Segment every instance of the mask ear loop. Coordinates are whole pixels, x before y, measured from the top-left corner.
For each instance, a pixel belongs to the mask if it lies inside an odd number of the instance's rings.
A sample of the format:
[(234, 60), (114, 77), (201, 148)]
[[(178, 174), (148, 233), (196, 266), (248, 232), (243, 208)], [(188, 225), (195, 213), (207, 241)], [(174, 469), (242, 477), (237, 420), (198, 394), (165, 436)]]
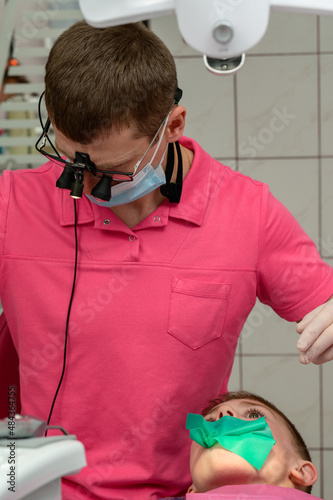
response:
[(162, 132), (161, 132), (159, 140), (156, 148), (152, 158), (150, 162), (151, 164), (152, 165), (158, 150), (159, 150), (164, 134), (171, 111), (170, 111), (166, 117), (165, 118), (164, 123), (163, 121), (153, 140), (153, 142), (160, 131), (163, 125), (163, 127)]
[(134, 167), (133, 171), (133, 175), (134, 175), (146, 156), (149, 150), (154, 142), (160, 131), (163, 126), (163, 130), (160, 137), (155, 151), (150, 163), (152, 163), (155, 158), (157, 152), (161, 143), (167, 123), (168, 118), (171, 112), (171, 110), (160, 125), (156, 133), (148, 147), (143, 156), (137, 163)]
[[(154, 137), (148, 147), (142, 158), (137, 163), (134, 167), (133, 171), (133, 175), (134, 175), (144, 159), (159, 133), (164, 123), (164, 127), (160, 138), (154, 154), (151, 160), (151, 164), (152, 163), (159, 148), (162, 138), (164, 134), (167, 123), (167, 121), (172, 111), (172, 108), (174, 104), (178, 105), (183, 95), (183, 90), (177, 87), (177, 90), (175, 94), (174, 101), (174, 102), (168, 114), (162, 122)], [(164, 154), (163, 157), (164, 159)]]

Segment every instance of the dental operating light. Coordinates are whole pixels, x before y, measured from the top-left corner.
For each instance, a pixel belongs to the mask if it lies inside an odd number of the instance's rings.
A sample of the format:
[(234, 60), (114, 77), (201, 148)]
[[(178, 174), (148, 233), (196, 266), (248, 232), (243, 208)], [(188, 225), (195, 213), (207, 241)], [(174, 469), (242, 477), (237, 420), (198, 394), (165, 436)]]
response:
[(184, 41), (191, 47), (204, 55), (204, 65), (212, 72), (216, 74), (233, 74), (243, 65), (246, 52), (258, 43), (264, 35), (268, 26), (270, 11), (274, 10), (324, 15), (333, 15), (333, 0), (79, 0), (81, 10), (86, 21), (94, 27), (100, 28), (136, 22), (163, 16), (176, 15), (179, 30)]

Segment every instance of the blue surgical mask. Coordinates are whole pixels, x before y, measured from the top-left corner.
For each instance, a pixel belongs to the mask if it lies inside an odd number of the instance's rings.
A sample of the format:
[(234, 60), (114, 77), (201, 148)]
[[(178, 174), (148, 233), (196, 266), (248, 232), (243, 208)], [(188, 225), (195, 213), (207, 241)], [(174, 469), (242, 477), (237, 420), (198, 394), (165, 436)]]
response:
[[(159, 141), (154, 154), (152, 158), (140, 172), (134, 176), (132, 182), (124, 182), (116, 185), (111, 188), (111, 197), (109, 201), (102, 201), (97, 199), (90, 195), (86, 195), (92, 202), (100, 206), (107, 207), (113, 207), (130, 203), (146, 195), (166, 183), (165, 173), (162, 166), (166, 150), (166, 148), (158, 165), (155, 169), (152, 164), (159, 149), (164, 134), (169, 114), (167, 115), (163, 126), (163, 122), (156, 135), (159, 133), (161, 127), (163, 127)], [(136, 169), (141, 164), (142, 160), (136, 164)], [(150, 145), (144, 156), (146, 155), (151, 145)]]

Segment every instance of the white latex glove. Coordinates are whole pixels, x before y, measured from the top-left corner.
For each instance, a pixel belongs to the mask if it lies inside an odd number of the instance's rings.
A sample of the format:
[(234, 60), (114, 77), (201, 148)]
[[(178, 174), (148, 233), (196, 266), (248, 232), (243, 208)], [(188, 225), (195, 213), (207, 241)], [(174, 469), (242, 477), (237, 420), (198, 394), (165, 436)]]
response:
[(299, 361), (305, 365), (311, 362), (317, 365), (333, 360), (333, 299), (331, 298), (328, 302), (318, 307), (306, 315), (296, 326), (296, 331), (301, 335), (297, 342), (297, 348), (300, 352)]

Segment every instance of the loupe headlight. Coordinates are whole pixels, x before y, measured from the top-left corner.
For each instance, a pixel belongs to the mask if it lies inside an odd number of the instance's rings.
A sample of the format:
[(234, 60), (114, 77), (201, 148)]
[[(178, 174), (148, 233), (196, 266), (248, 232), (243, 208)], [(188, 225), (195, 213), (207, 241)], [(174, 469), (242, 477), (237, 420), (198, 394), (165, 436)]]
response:
[(67, 189), (71, 191), (70, 195), (75, 199), (79, 199), (82, 198), (83, 190), (84, 186), (83, 182), (85, 170), (91, 172), (95, 174), (96, 169), (94, 163), (90, 159), (89, 155), (85, 153), (76, 152), (75, 159), (73, 164), (69, 164), (64, 167), (64, 170), (56, 182), (56, 186), (62, 189)]

